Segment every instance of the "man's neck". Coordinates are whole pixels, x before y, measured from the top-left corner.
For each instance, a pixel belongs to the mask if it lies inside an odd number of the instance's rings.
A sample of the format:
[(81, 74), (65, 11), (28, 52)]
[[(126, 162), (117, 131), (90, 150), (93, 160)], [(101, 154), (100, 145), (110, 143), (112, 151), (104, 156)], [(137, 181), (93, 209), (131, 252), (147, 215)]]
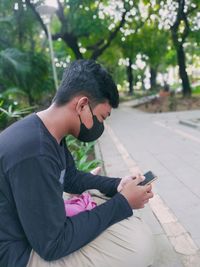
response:
[(56, 107), (52, 105), (48, 109), (41, 111), (37, 113), (37, 116), (41, 119), (45, 126), (53, 137), (54, 137), (57, 141), (59, 145), (64, 136), (67, 136), (65, 135), (69, 134), (69, 129), (67, 123), (67, 113), (66, 115), (62, 107)]

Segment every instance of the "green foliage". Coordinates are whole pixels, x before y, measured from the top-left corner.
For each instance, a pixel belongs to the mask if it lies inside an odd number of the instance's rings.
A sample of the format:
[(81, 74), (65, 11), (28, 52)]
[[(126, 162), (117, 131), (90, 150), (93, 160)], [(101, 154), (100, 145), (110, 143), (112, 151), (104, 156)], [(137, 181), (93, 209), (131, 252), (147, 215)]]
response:
[(193, 88), (192, 93), (194, 95), (200, 95), (200, 86), (196, 86), (198, 87)]
[(86, 143), (81, 142), (76, 139), (72, 136), (67, 136), (66, 138), (66, 142), (68, 147), (74, 158), (77, 169), (87, 172), (89, 172), (93, 169), (97, 167), (100, 163), (100, 161), (96, 159), (94, 159), (94, 142)]
[(14, 88), (10, 88), (4, 91), (0, 94), (0, 129), (4, 129), (5, 128), (17, 120), (30, 113), (35, 109), (36, 109), (36, 106), (29, 106), (29, 103), (27, 95), (25, 92), (15, 87)]
[(18, 91), (24, 92), (27, 96), (30, 104), (32, 105), (40, 100), (44, 92), (51, 92), (53, 88), (53, 83), (52, 79), (49, 79), (49, 74), (48, 61), (45, 55), (41, 53), (34, 53), (36, 54), (22, 52), (15, 48), (9, 48), (0, 52), (0, 82), (3, 86), (5, 91), (9, 87), (14, 87), (18, 88)]
[[(33, 105), (43, 103), (43, 99), (48, 97), (54, 93), (53, 79), (51, 73), (52, 71), (49, 56), (44, 50), (44, 48), (39, 37), (41, 30), (31, 9), (26, 6), (25, 1), (2, 0), (0, 4), (0, 29), (1, 33), (0, 42), (0, 93), (8, 92), (3, 96), (4, 100), (4, 105), (6, 109), (11, 104), (15, 106), (14, 102), (20, 102), (20, 106), (17, 108), (22, 108), (28, 104), (32, 106)], [(18, 93), (10, 92), (13, 88), (17, 89)], [(22, 94), (25, 103), (21, 104)], [(11, 103), (11, 98), (13, 99), (13, 103)], [(9, 95), (9, 100), (8, 97), (5, 95)]]
[[(58, 24), (55, 19), (52, 24), (53, 32), (67, 32), (68, 35), (72, 34), (69, 42), (72, 46), (74, 40), (78, 46), (86, 49), (85, 53), (80, 52), (84, 58), (91, 58), (92, 54), (97, 47), (102, 47), (107, 41), (107, 39), (110, 34), (109, 25), (112, 23), (116, 24), (112, 16), (104, 13), (103, 16), (105, 18), (100, 18), (99, 13), (102, 11), (100, 7), (102, 5), (109, 6), (109, 1), (93, 1), (88, 0), (84, 1), (80, 0), (69, 0), (63, 2), (63, 7), (65, 18), (65, 22), (60, 23), (62, 24), (58, 28)], [(75, 57), (74, 50), (73, 49), (69, 52), (74, 60)]]
[(4, 106), (4, 108), (8, 109), (8, 106), (12, 105), (17, 107), (18, 108), (23, 108), (28, 106), (29, 104), (28, 98), (26, 93), (20, 89), (16, 87), (12, 87), (14, 88), (10, 88), (2, 92), (2, 94), (0, 94), (0, 100), (3, 100)]
[[(8, 120), (6, 114), (2, 112), (0, 112), (0, 130), (5, 128), (7, 126)], [(3, 100), (0, 100), (0, 108), (3, 108)]]
[(26, 75), (22, 76), (20, 81), (23, 89), (29, 96), (33, 103), (38, 103), (44, 94), (51, 93), (53, 94), (55, 91), (52, 78), (49, 77), (49, 66), (51, 66), (50, 62), (49, 61), (46, 56), (42, 53), (34, 53), (36, 54), (28, 53), (28, 58), (30, 66), (30, 71), (26, 73)]
[[(68, 2), (69, 8), (66, 12), (69, 23), (69, 30), (70, 32), (74, 32), (76, 36), (86, 36), (90, 38), (98, 33), (100, 35), (105, 33), (105, 27), (108, 26), (108, 20), (100, 20), (98, 17), (98, 5), (95, 4), (95, 1), (89, 1), (71, 0)], [(95, 18), (94, 20), (94, 16), (96, 16)]]
[(9, 49), (2, 50), (0, 53), (0, 78), (6, 82), (8, 84), (19, 84), (19, 78), (20, 76), (26, 74), (29, 70), (30, 72), (30, 66), (27, 59), (27, 55), (24, 53), (15, 48), (7, 48)]
[(140, 49), (141, 53), (146, 55), (148, 58), (149, 65), (155, 68), (157, 68), (157, 66), (161, 64), (162, 60), (167, 52), (167, 48), (166, 43), (167, 45), (169, 35), (165, 31), (161, 30), (158, 29), (158, 25), (152, 23), (150, 24), (145, 24), (141, 30), (138, 34), (138, 41), (140, 45)]
[[(63, 68), (66, 64), (66, 58), (75, 59), (77, 55), (72, 48), (74, 44), (82, 57), (87, 58), (91, 58), (95, 51), (109, 43), (108, 47), (98, 59), (113, 75), (116, 82), (122, 86), (125, 84), (126, 76), (126, 65), (118, 66), (119, 58), (131, 58), (133, 65), (138, 54), (140, 54), (147, 67), (152, 68), (159, 73), (166, 73), (169, 66), (176, 66), (177, 62), (176, 53), (173, 47), (170, 32), (170, 27), (161, 29), (160, 25), (162, 10), (167, 4), (171, 5), (174, 1), (150, 1), (146, 0), (124, 1), (97, 0), (93, 1), (89, 0), (84, 1), (80, 0), (64, 0), (60, 2), (63, 7), (63, 9), (53, 15), (51, 23), (51, 30), (53, 37), (53, 45), (56, 58), (61, 67), (57, 68), (59, 79), (62, 76)], [(47, 105), (46, 100), (51, 98), (55, 91), (52, 75), (52, 71), (48, 48), (48, 41), (37, 15), (33, 9), (46, 2), (42, 0), (26, 1), (0, 0), (0, 93), (5, 93), (3, 97), (3, 108), (7, 110), (10, 105), (20, 109), (32, 105), (38, 104)], [(200, 51), (199, 53), (200, 34), (199, 27), (194, 28), (198, 23), (198, 16), (200, 8), (200, 4), (199, 0), (192, 0), (186, 2), (191, 11), (188, 15), (190, 27), (190, 33), (187, 39), (187, 43), (185, 48), (187, 63), (198, 66)], [(124, 6), (128, 11), (125, 17), (125, 22), (118, 33), (110, 43), (109, 38), (119, 24), (121, 19), (120, 15), (125, 11)], [(143, 79), (145, 69), (133, 68), (134, 83)], [(16, 107), (14, 101), (18, 103)]]
[(7, 117), (12, 119), (13, 118), (20, 118), (24, 115), (26, 115), (32, 111), (35, 107), (29, 107), (18, 110), (15, 110), (11, 104), (6, 111), (6, 109), (0, 107), (0, 111), (6, 115)]
[(35, 107), (29, 107), (21, 109), (20, 109), (13, 105), (9, 105), (7, 109), (3, 108), (3, 101), (4, 100), (0, 101), (0, 129), (4, 129), (5, 128), (17, 120), (28, 114), (32, 112)]
[(162, 65), (165, 65), (165, 70), (166, 69), (166, 65), (167, 66), (171, 65), (172, 66), (176, 66), (177, 57), (176, 55), (176, 51), (171, 47), (170, 46), (166, 53), (164, 59), (164, 64)]

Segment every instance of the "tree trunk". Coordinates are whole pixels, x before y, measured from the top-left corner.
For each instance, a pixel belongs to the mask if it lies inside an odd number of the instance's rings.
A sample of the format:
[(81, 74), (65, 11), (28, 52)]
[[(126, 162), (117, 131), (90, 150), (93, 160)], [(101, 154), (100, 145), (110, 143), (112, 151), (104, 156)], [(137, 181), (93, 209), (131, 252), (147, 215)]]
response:
[(157, 72), (155, 68), (151, 67), (150, 68), (150, 90), (156, 90), (157, 86), (156, 82)]
[(190, 14), (192, 10), (193, 9), (186, 11), (186, 5), (185, 0), (179, 0), (175, 2), (179, 3), (178, 4), (176, 19), (174, 23), (171, 27), (172, 38), (174, 46), (176, 50), (177, 56), (177, 60), (179, 68), (179, 75), (182, 81), (183, 97), (190, 97), (192, 93), (188, 76), (186, 69), (186, 65), (185, 54), (183, 46), (186, 41), (186, 39), (190, 32), (190, 25), (188, 19), (189, 12)]
[(142, 72), (141, 76), (142, 90), (144, 93), (145, 91), (145, 85), (144, 80), (145, 78), (143, 73)]
[(129, 95), (132, 95), (133, 93), (133, 79), (132, 64), (132, 60), (133, 59), (129, 58), (129, 63), (126, 69), (127, 71), (127, 77), (129, 84)]
[(183, 96), (184, 97), (190, 97), (192, 92), (191, 89), (189, 80), (188, 75), (186, 70), (185, 53), (182, 44), (178, 44), (180, 45), (176, 47), (177, 57), (177, 59), (179, 67), (179, 74), (182, 82)]
[(16, 13), (17, 15), (17, 22), (18, 36), (19, 46), (21, 47), (23, 46), (23, 42), (24, 34), (22, 22), (23, 16), (23, 5), (22, 1), (17, 1), (18, 5), (18, 9)]

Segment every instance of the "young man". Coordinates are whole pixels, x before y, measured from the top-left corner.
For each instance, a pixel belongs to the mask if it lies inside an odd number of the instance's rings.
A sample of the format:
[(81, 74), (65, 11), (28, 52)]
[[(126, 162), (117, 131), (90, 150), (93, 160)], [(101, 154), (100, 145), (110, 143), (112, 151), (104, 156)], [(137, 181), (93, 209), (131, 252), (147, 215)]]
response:
[[(111, 77), (99, 64), (89, 60), (79, 60), (72, 63), (65, 71), (59, 89), (54, 98), (51, 106), (46, 110), (30, 115), (9, 127), (0, 134), (0, 267), (45, 267), (50, 266), (55, 267), (68, 266), (72, 267), (91, 266), (101, 267), (112, 266), (118, 267), (127, 266), (147, 267), (152, 261), (152, 237), (146, 226), (139, 218), (132, 216), (132, 209), (143, 208), (145, 203), (152, 197), (151, 186), (137, 186), (142, 179), (139, 175), (136, 179), (128, 179), (110, 178), (81, 172), (75, 168), (74, 161), (63, 140), (66, 135), (70, 134), (85, 142), (96, 140), (103, 133), (104, 127), (103, 122), (111, 113), (111, 109), (118, 106), (119, 98), (116, 86)], [(90, 211), (86, 211), (72, 217), (66, 217), (62, 196), (64, 192), (79, 194), (89, 189), (97, 189), (102, 193), (110, 197), (110, 199)], [(131, 216), (128, 220), (123, 220)]]

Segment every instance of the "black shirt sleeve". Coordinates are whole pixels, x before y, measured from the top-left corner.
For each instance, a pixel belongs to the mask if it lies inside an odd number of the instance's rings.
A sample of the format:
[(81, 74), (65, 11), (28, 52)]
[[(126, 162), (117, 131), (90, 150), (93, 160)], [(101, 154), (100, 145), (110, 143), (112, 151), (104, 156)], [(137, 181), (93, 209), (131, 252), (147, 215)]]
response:
[(64, 184), (64, 191), (69, 193), (80, 194), (86, 190), (92, 189), (96, 189), (108, 196), (110, 197), (114, 196), (117, 192), (117, 188), (121, 180), (120, 178), (114, 178), (103, 176), (98, 175), (94, 175), (90, 173), (83, 172), (76, 169), (75, 164), (73, 158), (71, 154), (68, 150), (66, 150), (66, 154), (67, 164), (65, 177)]
[(119, 193), (103, 204), (90, 211), (83, 212), (71, 218), (66, 217), (62, 195), (62, 185), (58, 180), (60, 169), (51, 158), (40, 156), (41, 157), (27, 159), (21, 162), (10, 169), (8, 175), (14, 198), (16, 207), (16, 211), (26, 236), (31, 247), (43, 258), (48, 261), (56, 260), (67, 255), (80, 248), (91, 241), (109, 226), (132, 215), (132, 211), (126, 199)]

